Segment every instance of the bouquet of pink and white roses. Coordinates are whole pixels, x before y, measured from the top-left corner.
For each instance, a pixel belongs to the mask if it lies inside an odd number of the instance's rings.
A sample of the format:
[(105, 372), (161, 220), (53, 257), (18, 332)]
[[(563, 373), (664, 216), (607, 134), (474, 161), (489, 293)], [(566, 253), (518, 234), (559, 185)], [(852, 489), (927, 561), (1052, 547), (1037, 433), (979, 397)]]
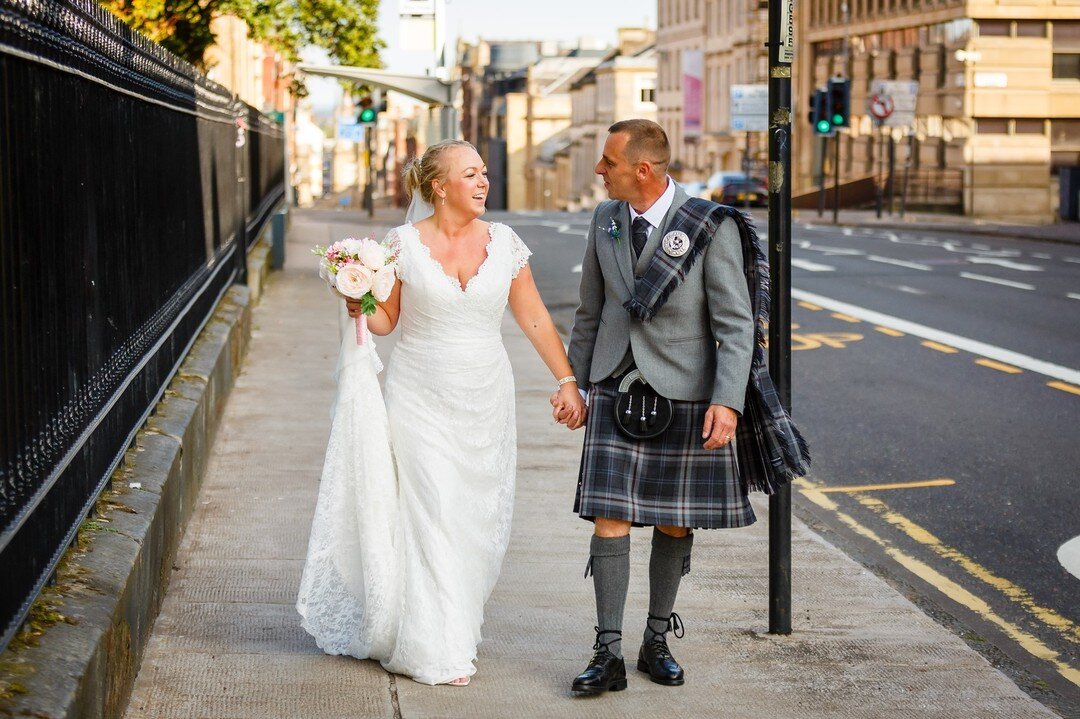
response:
[(316, 246), (312, 252), (320, 257), (319, 276), (326, 281), (333, 292), (344, 297), (361, 301), (361, 315), (356, 318), (356, 340), (358, 345), (365, 345), (367, 333), (367, 317), (377, 311), (377, 302), (383, 302), (390, 296), (397, 278), (396, 263), (398, 258), (397, 251), (370, 238), (345, 238), (326, 247)]

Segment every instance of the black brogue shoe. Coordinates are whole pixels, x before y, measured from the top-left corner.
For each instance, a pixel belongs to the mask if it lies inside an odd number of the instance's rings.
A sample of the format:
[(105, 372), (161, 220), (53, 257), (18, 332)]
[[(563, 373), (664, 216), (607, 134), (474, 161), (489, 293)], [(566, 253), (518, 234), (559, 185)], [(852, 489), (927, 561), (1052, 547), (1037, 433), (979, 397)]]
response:
[[(589, 695), (598, 694), (608, 691), (620, 691), (626, 689), (627, 683), (624, 659), (614, 655), (608, 648), (610, 644), (621, 639), (621, 632), (613, 630), (601, 630), (596, 627), (597, 637), (594, 647), (595, 652), (587, 668), (573, 681), (572, 692)], [(613, 635), (616, 637), (606, 642), (601, 642), (602, 635)]]
[(667, 645), (666, 636), (668, 630), (672, 630), (676, 637), (682, 638), (684, 630), (681, 619), (677, 614), (673, 613), (669, 619), (650, 615), (648, 619), (658, 622), (664, 621), (668, 622), (667, 627), (664, 632), (656, 632), (647, 624), (648, 631), (652, 634), (651, 638), (644, 642), (641, 647), (636, 669), (649, 675), (652, 682), (668, 686), (678, 686), (684, 684), (684, 671), (672, 655)]

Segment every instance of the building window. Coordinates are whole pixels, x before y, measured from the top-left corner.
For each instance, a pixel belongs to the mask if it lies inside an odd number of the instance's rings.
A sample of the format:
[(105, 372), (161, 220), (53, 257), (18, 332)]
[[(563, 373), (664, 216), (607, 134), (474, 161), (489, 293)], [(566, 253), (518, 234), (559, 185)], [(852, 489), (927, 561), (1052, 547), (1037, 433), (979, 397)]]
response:
[(1058, 80), (1062, 79), (1069, 80), (1080, 80), (1080, 53), (1054, 53), (1052, 75), (1053, 79)]
[(978, 29), (978, 35), (981, 37), (1009, 37), (1011, 34), (1011, 21), (1007, 20), (979, 20), (977, 25)]
[(1028, 134), (1043, 135), (1045, 128), (1044, 120), (1018, 119), (1015, 122), (1014, 134)]
[(1043, 38), (1047, 37), (1047, 26), (1045, 21), (1025, 21), (1021, 20), (1016, 22), (1016, 37), (1030, 37)]
[(641, 88), (640, 95), (640, 103), (655, 103), (655, 87), (648, 87), (646, 88)]
[(975, 130), (977, 134), (1009, 134), (1009, 121), (1006, 119), (989, 119), (981, 118), (975, 120)]

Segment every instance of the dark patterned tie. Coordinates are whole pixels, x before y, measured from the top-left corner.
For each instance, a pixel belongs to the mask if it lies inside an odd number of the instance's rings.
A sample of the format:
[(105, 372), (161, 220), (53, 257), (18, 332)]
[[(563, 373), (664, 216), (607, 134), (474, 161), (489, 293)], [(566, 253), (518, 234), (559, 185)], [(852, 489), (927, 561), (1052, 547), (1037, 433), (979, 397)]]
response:
[(638, 216), (632, 223), (632, 243), (636, 258), (640, 257), (645, 247), (648, 237), (647, 230), (650, 226), (649, 222), (642, 216)]

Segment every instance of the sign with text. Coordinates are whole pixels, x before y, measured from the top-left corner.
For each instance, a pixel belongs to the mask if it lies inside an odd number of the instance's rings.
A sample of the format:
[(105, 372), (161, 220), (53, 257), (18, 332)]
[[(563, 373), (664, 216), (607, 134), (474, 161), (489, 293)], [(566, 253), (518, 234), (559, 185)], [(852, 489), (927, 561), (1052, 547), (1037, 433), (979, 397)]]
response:
[(435, 14), (435, 0), (401, 0), (400, 7), (400, 16), (429, 16)]
[(919, 86), (918, 81), (874, 81), (871, 86), (870, 93), (872, 98), (877, 98), (879, 105), (891, 107), (889, 114), (881, 120), (881, 124), (886, 127), (903, 128), (914, 128)]
[(732, 131), (747, 132), (762, 132), (768, 130), (768, 117), (769, 97), (767, 84), (755, 84), (753, 85), (733, 85), (730, 89), (730, 127)]
[(795, 56), (795, 23), (794, 0), (782, 0), (781, 5), (780, 30), (781, 36), (778, 51), (778, 62), (784, 64), (793, 64)]

